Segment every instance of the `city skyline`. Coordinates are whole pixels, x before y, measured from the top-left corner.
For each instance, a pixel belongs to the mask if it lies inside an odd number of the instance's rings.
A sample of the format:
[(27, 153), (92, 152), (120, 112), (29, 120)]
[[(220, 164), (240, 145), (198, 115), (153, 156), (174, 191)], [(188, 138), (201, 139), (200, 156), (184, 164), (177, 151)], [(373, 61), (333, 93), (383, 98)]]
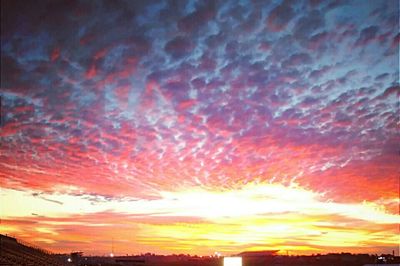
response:
[(399, 1), (393, 1), (129, 1), (6, 1), (1, 1), (1, 57), (0, 198), (1, 234), (9, 234), (56, 252), (82, 251), (88, 254), (108, 254), (112, 246), (120, 255), (144, 253), (209, 255), (217, 252), (233, 254), (248, 250), (277, 250), (299, 254), (341, 252), (364, 253), (390, 253), (399, 250), (399, 151)]

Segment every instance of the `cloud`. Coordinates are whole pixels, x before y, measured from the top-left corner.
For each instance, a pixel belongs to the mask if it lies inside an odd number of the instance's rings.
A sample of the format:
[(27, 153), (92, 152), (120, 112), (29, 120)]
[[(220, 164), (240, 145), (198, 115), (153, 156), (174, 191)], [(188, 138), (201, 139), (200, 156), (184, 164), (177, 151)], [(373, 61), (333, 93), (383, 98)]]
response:
[(400, 91), (400, 87), (395, 85), (395, 86), (388, 87), (383, 93), (381, 96), (382, 98), (386, 98), (389, 97), (389, 96), (394, 94), (396, 96), (397, 93), (397, 97), (399, 95)]
[(295, 14), (292, 8), (289, 3), (289, 1), (285, 1), (285, 2), (281, 4), (276, 7), (270, 12), (267, 21), (268, 30), (269, 29), (273, 31), (281, 31), (285, 29), (290, 20), (294, 18)]
[(208, 21), (212, 19), (214, 17), (215, 13), (215, 5), (211, 0), (210, 4), (203, 7), (200, 7), (195, 11), (187, 15), (178, 21), (178, 27), (181, 31), (190, 33), (191, 32), (196, 31), (201, 27), (206, 25)]
[(306, 42), (306, 40), (314, 34), (318, 33), (318, 29), (319, 30), (324, 27), (325, 23), (325, 19), (323, 14), (320, 12), (316, 10), (312, 10), (309, 14), (300, 18), (296, 22), (294, 26), (293, 33), (297, 40), (301, 43)]
[(282, 62), (282, 67), (286, 68), (291, 67), (296, 67), (310, 64), (312, 61), (311, 57), (307, 54), (303, 53), (299, 54), (296, 54), (292, 55), (286, 60)]
[(358, 46), (365, 46), (376, 38), (378, 31), (379, 30), (377, 26), (371, 26), (367, 28), (365, 28), (361, 31), (358, 39), (356, 40), (355, 45)]
[(194, 49), (194, 45), (193, 44), (188, 38), (182, 37), (177, 37), (173, 39), (166, 43), (165, 47), (165, 51), (175, 58), (183, 57), (183, 56), (187, 55)]

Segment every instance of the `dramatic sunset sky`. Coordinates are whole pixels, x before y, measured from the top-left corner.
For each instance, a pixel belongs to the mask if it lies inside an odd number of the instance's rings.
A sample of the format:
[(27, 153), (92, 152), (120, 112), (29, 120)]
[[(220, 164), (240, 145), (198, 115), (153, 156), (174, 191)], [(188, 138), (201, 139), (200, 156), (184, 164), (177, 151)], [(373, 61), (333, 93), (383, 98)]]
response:
[(205, 255), (215, 253), (232, 254), (246, 250), (276, 249), (293, 254), (340, 252), (376, 253), (398, 251), (400, 138), (399, 127), (399, 1), (266, 1), (252, 0), (188, 1), (184, 0), (158, 1), (29, 1), (1, 0), (1, 78), (2, 118), (0, 130), (0, 231), (56, 252), (84, 251), (87, 255), (110, 253), (113, 242), (115, 254), (150, 252), (161, 254), (182, 253)]

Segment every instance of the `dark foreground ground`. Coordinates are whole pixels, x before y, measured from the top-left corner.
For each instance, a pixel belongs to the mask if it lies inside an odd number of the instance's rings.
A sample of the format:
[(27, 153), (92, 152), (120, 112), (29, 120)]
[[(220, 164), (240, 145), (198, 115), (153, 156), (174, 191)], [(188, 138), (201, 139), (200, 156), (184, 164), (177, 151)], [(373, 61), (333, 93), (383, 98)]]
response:
[[(400, 266), (400, 257), (394, 257), (390, 255), (377, 256), (373, 256), (366, 254), (355, 254), (344, 253), (340, 254), (333, 254), (309, 256), (274, 256), (252, 257), (243, 257), (243, 266), (361, 266), (370, 264), (394, 264)], [(120, 265), (131, 266), (141, 265), (150, 266), (223, 266), (223, 258), (205, 258), (186, 256), (131, 256), (129, 257), (118, 257), (105, 261), (103, 257), (83, 257), (80, 265), (95, 266), (93, 265), (114, 266)]]

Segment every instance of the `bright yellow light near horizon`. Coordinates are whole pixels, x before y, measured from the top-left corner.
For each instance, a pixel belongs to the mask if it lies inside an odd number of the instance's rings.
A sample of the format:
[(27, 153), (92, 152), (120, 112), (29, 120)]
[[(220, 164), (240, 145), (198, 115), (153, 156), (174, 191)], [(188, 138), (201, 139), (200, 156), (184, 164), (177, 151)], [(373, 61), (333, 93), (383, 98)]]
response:
[[(311, 215), (339, 215), (351, 218), (382, 224), (395, 224), (400, 222), (400, 216), (387, 212), (385, 208), (374, 202), (350, 203), (339, 203), (333, 202), (326, 198), (323, 193), (318, 193), (294, 184), (290, 186), (285, 186), (281, 184), (265, 184), (267, 183), (258, 184), (250, 183), (240, 188), (220, 191), (216, 190), (196, 189), (188, 189), (181, 191), (165, 192), (161, 192), (163, 204), (173, 212), (175, 216), (181, 216), (200, 217), (212, 220), (218, 220), (222, 218), (238, 218), (264, 214), (301, 213)], [(174, 204), (165, 204), (169, 202)]]
[(224, 257), (223, 263), (225, 263), (222, 265), (227, 266), (242, 266), (242, 258), (240, 257)]
[[(156, 200), (144, 200), (109, 201), (93, 203), (84, 195), (78, 196), (63, 194), (50, 194), (37, 197), (31, 195), (36, 191), (18, 191), (10, 189), (3, 189), (0, 195), (0, 201), (16, 203), (3, 206), (0, 210), (1, 217), (28, 217), (35, 213), (43, 216), (66, 217), (72, 214), (95, 213), (109, 210), (116, 212), (157, 216), (198, 217), (211, 220), (217, 220), (226, 218), (235, 219), (263, 214), (299, 213), (310, 215), (339, 215), (351, 218), (382, 224), (396, 224), (400, 222), (400, 216), (387, 212), (384, 207), (374, 202), (350, 203), (338, 203), (330, 201), (321, 194), (301, 187), (297, 185), (285, 186), (281, 184), (254, 184), (250, 183), (240, 188), (225, 190), (213, 190), (198, 188), (189, 188), (179, 191), (160, 192), (161, 198)], [(158, 215), (152, 215), (155, 213), (161, 213)]]
[[(36, 236), (32, 240), (44, 242), (56, 241), (63, 236), (59, 230), (65, 226), (78, 229), (72, 240), (88, 243), (82, 235), (83, 228), (96, 227), (109, 234), (115, 230), (113, 214), (140, 214), (141, 222), (137, 223), (134, 218), (122, 222), (136, 232), (133, 241), (149, 247), (156, 247), (167, 253), (173, 250), (194, 250), (200, 254), (207, 254), (216, 249), (226, 254), (249, 248), (247, 243), (252, 243), (256, 249), (265, 244), (265, 249), (299, 250), (311, 253), (315, 251), (311, 246), (342, 247), (348, 246), (394, 244), (399, 240), (389, 235), (393, 232), (392, 227), (400, 222), (400, 216), (387, 211), (379, 201), (374, 202), (342, 203), (330, 201), (323, 194), (295, 185), (287, 186), (280, 184), (246, 184), (240, 188), (220, 189), (192, 188), (176, 191), (160, 192), (160, 198), (153, 200), (111, 200), (92, 203), (86, 195), (76, 196), (62, 193), (33, 195), (35, 191), (20, 191), (4, 188), (0, 193), (0, 201), (17, 203), (0, 206), (0, 216), (9, 222), (0, 225), (0, 231), (7, 233), (25, 232)], [(101, 220), (94, 224), (88, 224), (85, 215), (94, 215), (101, 212), (110, 212), (110, 219)], [(300, 245), (286, 248), (282, 239), (302, 240), (304, 235), (308, 236), (308, 240)], [(30, 228), (21, 226), (18, 221), (28, 219), (40, 221), (35, 227)], [(77, 215), (77, 220), (68, 218)], [(174, 217), (173, 221), (168, 217)]]
[(59, 233), (50, 228), (42, 227), (38, 227), (34, 228), (37, 229), (35, 230), (41, 233), (54, 235), (58, 235)]
[(0, 224), (0, 231), (2, 234), (9, 235), (13, 235), (20, 232), (21, 230), (22, 229), (14, 225), (8, 225)]

